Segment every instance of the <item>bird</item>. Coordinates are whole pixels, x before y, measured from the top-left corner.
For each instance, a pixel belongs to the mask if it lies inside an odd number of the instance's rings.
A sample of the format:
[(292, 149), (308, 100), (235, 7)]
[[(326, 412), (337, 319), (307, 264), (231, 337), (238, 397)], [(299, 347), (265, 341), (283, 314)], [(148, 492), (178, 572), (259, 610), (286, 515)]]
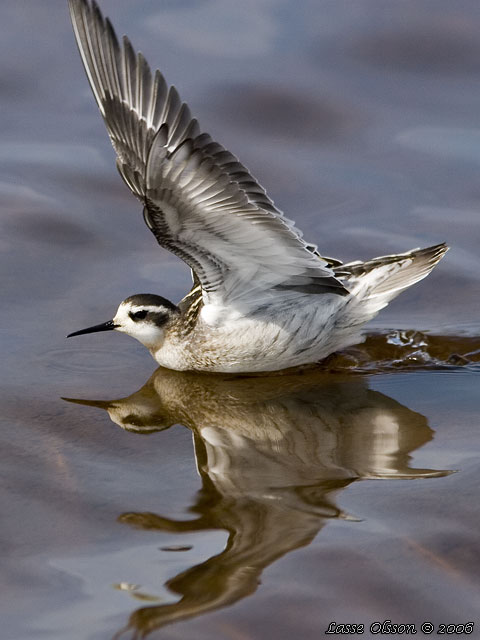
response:
[(168, 86), (160, 70), (153, 73), (143, 55), (136, 52), (126, 35), (120, 42), (109, 19), (104, 17), (95, 0), (68, 0), (74, 32), (85, 70), (117, 157), (116, 162), (121, 177), (143, 206), (143, 218), (160, 245), (182, 259), (191, 270), (193, 287), (177, 305), (157, 294), (135, 294), (120, 303), (112, 320), (68, 334), (68, 337), (114, 329), (140, 341), (150, 352), (158, 364), (169, 369), (230, 373), (272, 372), (318, 363), (334, 352), (362, 341), (362, 327), (403, 290), (427, 276), (449, 248), (444, 243), (365, 261), (343, 262), (322, 255), (315, 245), (304, 240), (302, 232), (278, 208), (240, 160), (202, 130), (174, 86)]

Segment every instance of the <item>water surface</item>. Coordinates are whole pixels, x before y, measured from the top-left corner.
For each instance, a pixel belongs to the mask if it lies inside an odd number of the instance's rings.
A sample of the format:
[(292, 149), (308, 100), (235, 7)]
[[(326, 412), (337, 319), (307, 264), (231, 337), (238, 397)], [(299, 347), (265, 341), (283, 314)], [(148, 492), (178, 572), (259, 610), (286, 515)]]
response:
[(354, 3), (274, 0), (169, 2), (104, 0), (101, 7), (180, 91), (205, 129), (240, 157), (283, 209), (325, 253), (349, 261), (446, 241), (453, 248), (428, 278), (403, 294), (374, 320), (367, 344), (331, 359), (321, 371), (254, 380), (179, 374), (158, 369), (144, 348), (118, 334), (93, 335), (65, 342), (66, 333), (109, 319), (122, 298), (146, 290), (179, 301), (191, 283), (183, 263), (159, 248), (141, 219), (140, 207), (115, 173), (113, 153), (86, 81), (71, 32), (66, 3), (3, 0), (0, 27), (0, 196), (3, 384), (1, 390), (2, 540), (2, 628), (6, 638), (99, 639), (119, 637), (204, 638), (320, 638), (330, 622), (457, 622), (475, 621), (478, 636), (479, 567), (478, 538), (479, 261), (480, 67), (480, 15), (476, 2), (358, 0)]

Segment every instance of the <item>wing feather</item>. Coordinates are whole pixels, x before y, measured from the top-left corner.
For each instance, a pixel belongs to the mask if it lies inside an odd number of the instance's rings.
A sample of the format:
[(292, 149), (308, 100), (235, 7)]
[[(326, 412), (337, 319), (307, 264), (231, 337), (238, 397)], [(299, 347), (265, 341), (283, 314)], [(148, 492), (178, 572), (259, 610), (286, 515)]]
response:
[(158, 70), (153, 75), (143, 55), (135, 51), (128, 38), (124, 37), (120, 45), (110, 21), (104, 18), (95, 0), (69, 0), (73, 27), (87, 76), (117, 155), (117, 167), (126, 184), (144, 204), (144, 219), (160, 244), (180, 257), (194, 270), (205, 294), (223, 303), (238, 299), (259, 298), (259, 292), (274, 289), (313, 293), (333, 292), (343, 295), (348, 292), (324, 259), (319, 256), (315, 246), (306, 243), (292, 221), (283, 216), (263, 189), (236, 157), (201, 130), (174, 86), (168, 87), (162, 74)]

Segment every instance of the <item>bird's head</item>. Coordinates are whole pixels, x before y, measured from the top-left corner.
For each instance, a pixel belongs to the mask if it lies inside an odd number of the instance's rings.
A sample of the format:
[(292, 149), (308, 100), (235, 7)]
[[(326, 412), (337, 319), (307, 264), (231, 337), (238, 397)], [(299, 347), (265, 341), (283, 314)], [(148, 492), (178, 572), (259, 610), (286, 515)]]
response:
[(180, 310), (173, 303), (160, 296), (152, 294), (136, 294), (124, 300), (119, 306), (113, 319), (104, 323), (71, 333), (66, 337), (71, 337), (96, 332), (111, 330), (116, 330), (127, 334), (136, 339), (149, 349), (155, 349), (159, 347), (163, 340), (166, 326), (178, 316)]

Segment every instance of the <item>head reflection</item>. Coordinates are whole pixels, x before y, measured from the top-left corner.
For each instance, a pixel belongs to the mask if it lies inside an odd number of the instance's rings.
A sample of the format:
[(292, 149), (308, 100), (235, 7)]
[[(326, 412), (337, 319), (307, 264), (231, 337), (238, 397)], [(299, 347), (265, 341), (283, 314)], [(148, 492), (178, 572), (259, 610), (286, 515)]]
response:
[(178, 602), (141, 608), (131, 615), (126, 633), (142, 636), (169, 623), (190, 618), (234, 602), (254, 592), (264, 568), (289, 551), (310, 543), (330, 517), (351, 517), (336, 506), (336, 497), (339, 491), (357, 479), (420, 478), (447, 475), (446, 471), (411, 468), (411, 453), (432, 439), (433, 433), (425, 418), (379, 392), (370, 390), (363, 378), (334, 376), (315, 372), (271, 377), (237, 377), (176, 372), (159, 368), (140, 390), (128, 397), (112, 401), (75, 401), (105, 409), (114, 423), (130, 431), (149, 434), (180, 422), (193, 432), (196, 459), (202, 482), (196, 503), (191, 507), (195, 519), (177, 521), (152, 513), (123, 513), (120, 521), (141, 527), (181, 533), (215, 529), (226, 530), (229, 534), (228, 544), (222, 552), (172, 578), (166, 585), (181, 597)]

